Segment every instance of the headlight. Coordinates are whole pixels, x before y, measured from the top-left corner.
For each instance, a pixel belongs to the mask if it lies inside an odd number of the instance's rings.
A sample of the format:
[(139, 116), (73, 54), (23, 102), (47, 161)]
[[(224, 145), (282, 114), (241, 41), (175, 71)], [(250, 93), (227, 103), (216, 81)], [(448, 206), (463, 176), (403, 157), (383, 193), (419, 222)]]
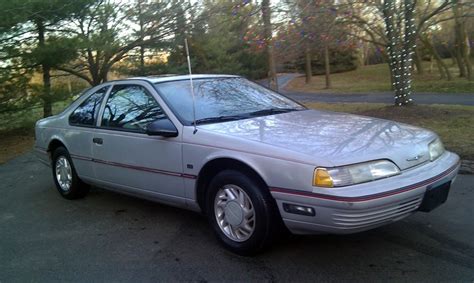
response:
[(440, 156), (445, 152), (445, 149), (443, 144), (439, 138), (438, 138), (429, 144), (429, 148), (430, 160), (432, 161), (436, 159)]
[(332, 168), (318, 168), (314, 170), (313, 186), (326, 187), (339, 187), (357, 184), (371, 181), (396, 175), (400, 173), (399, 168), (392, 162), (385, 160), (379, 160), (381, 161), (376, 161)]

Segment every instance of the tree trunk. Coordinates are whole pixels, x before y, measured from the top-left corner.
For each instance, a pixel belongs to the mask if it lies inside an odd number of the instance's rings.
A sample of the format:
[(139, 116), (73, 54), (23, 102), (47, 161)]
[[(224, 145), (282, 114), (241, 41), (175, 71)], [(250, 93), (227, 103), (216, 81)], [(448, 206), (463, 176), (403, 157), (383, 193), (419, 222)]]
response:
[(305, 79), (306, 84), (310, 83), (312, 79), (312, 73), (311, 56), (311, 52), (309, 47), (307, 46), (306, 45), (305, 52), (305, 67), (306, 81)]
[(140, 65), (141, 75), (144, 75), (145, 61), (144, 56), (145, 58), (145, 50), (144, 46), (140, 46)]
[(394, 79), (395, 75), (393, 74), (393, 70), (389, 62), (388, 66), (390, 77), (390, 89), (391, 91), (395, 91), (395, 81)]
[(422, 58), (419, 48), (415, 48), (415, 63), (417, 71), (417, 72), (419, 75), (423, 75), (424, 73)]
[(395, 84), (393, 71), (390, 63), (390, 59), (387, 53), (385, 52), (383, 52), (382, 55), (384, 62), (388, 62), (388, 66), (390, 78), (390, 89), (391, 91), (395, 91)]
[(363, 55), (362, 64), (360, 64), (364, 66), (369, 65), (369, 59), (370, 49), (370, 45), (368, 43), (364, 43)]
[(451, 60), (451, 64), (452, 66), (456, 66), (457, 64), (456, 58), (455, 57), (455, 53), (450, 49)]
[(384, 1), (382, 9), (384, 17), (386, 32), (388, 40), (387, 49), (393, 84), (395, 91), (395, 105), (399, 106), (412, 104), (411, 93), (412, 95), (412, 56), (414, 52), (415, 44), (417, 36), (414, 21), (415, 0), (404, 0), (398, 5), (396, 1)]
[(467, 72), (463, 57), (463, 46), (464, 46), (462, 26), (463, 26), (461, 21), (460, 16), (458, 4), (458, 1), (454, 1), (453, 5), (454, 25), (454, 33), (455, 37), (454, 42), (454, 49), (456, 61), (459, 69), (459, 76), (462, 77), (467, 77)]
[[(139, 29), (140, 34), (140, 38), (142, 38), (143, 40), (144, 34), (144, 25), (142, 9), (142, 0), (139, 0), (138, 3), (139, 22), (139, 26), (140, 30)], [(140, 50), (140, 71), (141, 75), (144, 75), (145, 61), (145, 47), (142, 45), (139, 46)]]
[[(469, 52), (465, 52), (463, 55), (465, 66), (466, 64), (466, 71), (467, 79), (469, 80), (473, 80), (474, 74), (473, 76), (472, 64), (470, 60), (470, 57)], [(466, 46), (465, 48), (467, 48)]]
[[(447, 74), (444, 69), (442, 60), (440, 61), (437, 59), (436, 58), (438, 71), (440, 75), (441, 80), (442, 79), (447, 79)], [(448, 80), (450, 80), (449, 78)]]
[(466, 75), (466, 69), (463, 62), (462, 58), (458, 50), (456, 49), (459, 47), (454, 47), (456, 48), (455, 53), (455, 57), (456, 63), (458, 67), (459, 71), (459, 77), (465, 77)]
[(430, 57), (430, 62), (429, 69), (429, 73), (432, 73), (433, 71), (433, 66), (434, 58), (431, 54)]
[[(47, 117), (52, 116), (52, 108), (51, 85), (51, 77), (50, 73), (51, 69), (49, 62), (47, 62), (48, 58), (43, 58), (41, 64), (42, 71), (43, 87), (42, 99), (43, 101), (43, 117)], [(45, 46), (45, 29), (43, 21), (40, 18), (35, 21), (38, 34), (38, 44), (39, 48), (44, 50)]]
[(96, 64), (90, 65), (89, 67), (89, 71), (91, 75), (92, 79), (92, 86), (96, 86), (104, 82), (108, 82), (108, 74), (110, 70), (111, 66), (111, 62), (107, 63), (104, 62), (102, 65)]
[(100, 73), (100, 77), (101, 83), (109, 81), (108, 80), (108, 74), (110, 70), (110, 66), (104, 66), (101, 71)]
[(463, 18), (461, 25), (461, 29), (462, 49), (461, 47), (462, 56), (466, 70), (466, 77), (469, 81), (473, 79), (472, 69), (472, 65), (470, 59), (470, 45), (468, 36), (465, 25), (465, 21)]
[(331, 88), (330, 69), (330, 62), (329, 53), (329, 49), (327, 44), (325, 44), (324, 51), (325, 72), (325, 79), (326, 87), (324, 88), (328, 89)]
[(438, 69), (441, 77), (441, 79), (447, 79), (448, 81), (452, 80), (452, 76), (447, 66), (444, 62), (439, 54), (433, 45), (430, 39), (426, 37), (420, 36), (420, 39), (424, 45), (428, 50), (434, 59), (436, 60)]
[(272, 33), (271, 19), (270, 0), (262, 0), (261, 6), (262, 8), (262, 15), (264, 27), (264, 32), (268, 62), (268, 71), (269, 87), (274, 90), (278, 90), (278, 85), (276, 69), (273, 46)]
[(51, 81), (50, 83), (51, 78), (50, 73), (51, 67), (47, 64), (43, 64), (42, 66), (43, 78), (44, 91), (43, 98), (43, 117), (45, 118), (53, 115), (52, 111), (52, 107), (51, 86)]
[(96, 86), (102, 83), (102, 79), (97, 75), (95, 76), (93, 76), (92, 82), (92, 86)]

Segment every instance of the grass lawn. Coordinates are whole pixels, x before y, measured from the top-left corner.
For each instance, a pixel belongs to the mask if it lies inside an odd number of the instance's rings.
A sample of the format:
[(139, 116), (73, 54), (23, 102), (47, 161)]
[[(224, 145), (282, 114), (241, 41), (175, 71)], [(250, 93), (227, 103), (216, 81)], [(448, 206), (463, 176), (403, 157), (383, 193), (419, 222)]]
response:
[[(305, 92), (320, 92), (343, 93), (372, 92), (390, 91), (390, 80), (388, 64), (371, 65), (359, 67), (357, 70), (343, 73), (332, 74), (331, 77), (333, 87), (330, 89), (325, 89), (325, 76), (313, 76), (313, 81), (309, 84), (305, 84), (305, 78), (301, 77), (294, 79), (287, 85), (286, 89), (289, 90)], [(474, 93), (474, 81), (468, 81), (463, 78), (459, 78), (456, 67), (451, 67), (450, 70), (453, 75), (453, 81), (441, 80), (435, 66), (432, 73), (428, 72), (428, 62), (424, 62), (425, 68), (425, 75), (417, 75), (415, 71), (413, 87), (415, 91), (420, 92), (449, 93)], [(446, 64), (450, 65), (451, 61), (446, 59)]]
[(470, 106), (446, 105), (441, 105), (398, 107), (390, 105), (380, 104), (346, 103), (329, 104), (325, 103), (308, 103), (307, 106), (311, 108), (350, 113), (381, 118), (393, 120), (426, 128), (436, 132), (441, 138), (446, 148), (460, 155), (462, 159), (474, 160), (474, 107)]

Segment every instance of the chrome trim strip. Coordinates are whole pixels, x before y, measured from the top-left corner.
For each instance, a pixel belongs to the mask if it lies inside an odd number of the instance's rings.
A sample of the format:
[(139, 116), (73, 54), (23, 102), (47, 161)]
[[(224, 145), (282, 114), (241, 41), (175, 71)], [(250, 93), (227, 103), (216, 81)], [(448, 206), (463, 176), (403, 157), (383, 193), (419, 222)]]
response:
[(93, 162), (112, 166), (119, 167), (136, 170), (160, 174), (191, 179), (195, 179), (198, 177), (197, 176), (189, 174), (187, 174), (176, 172), (169, 171), (146, 167), (138, 166), (127, 164), (103, 160), (72, 154), (70, 154), (71, 158), (72, 158), (85, 161), (89, 161)]

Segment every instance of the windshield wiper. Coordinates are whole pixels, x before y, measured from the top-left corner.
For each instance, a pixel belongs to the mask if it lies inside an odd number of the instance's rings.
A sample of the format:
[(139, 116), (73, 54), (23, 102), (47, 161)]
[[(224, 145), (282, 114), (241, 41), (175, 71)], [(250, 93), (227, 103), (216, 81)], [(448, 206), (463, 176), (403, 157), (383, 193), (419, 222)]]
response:
[(218, 116), (199, 119), (196, 120), (196, 124), (216, 123), (221, 122), (231, 121), (245, 119), (250, 117), (270, 115), (290, 112), (294, 111), (298, 111), (301, 109), (291, 108), (272, 108), (268, 109), (260, 110), (244, 114), (238, 115)]
[(211, 117), (199, 119), (195, 120), (196, 124), (215, 123), (220, 122), (231, 121), (243, 119), (248, 118), (248, 116), (244, 115), (231, 115), (229, 116), (223, 116)]
[(248, 115), (253, 116), (271, 115), (276, 114), (285, 113), (294, 111), (298, 111), (300, 109), (292, 108), (269, 108), (271, 109), (267, 109), (255, 111), (248, 114)]

